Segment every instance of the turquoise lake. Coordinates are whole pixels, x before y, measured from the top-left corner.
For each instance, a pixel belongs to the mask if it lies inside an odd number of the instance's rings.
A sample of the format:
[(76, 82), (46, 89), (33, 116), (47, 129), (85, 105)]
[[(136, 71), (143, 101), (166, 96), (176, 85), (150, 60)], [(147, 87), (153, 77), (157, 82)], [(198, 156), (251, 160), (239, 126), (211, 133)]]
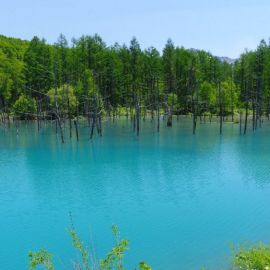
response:
[(185, 118), (175, 122), (172, 128), (165, 127), (165, 122), (161, 122), (160, 134), (156, 133), (156, 124), (149, 120), (143, 121), (139, 138), (133, 133), (130, 121), (123, 119), (113, 123), (109, 120), (104, 122), (103, 137), (89, 140), (89, 127), (80, 127), (80, 141), (77, 143), (75, 138), (69, 139), (66, 129), (66, 144), (61, 144), (60, 139), (56, 137), (54, 125), (46, 124), (38, 134), (36, 124), (21, 124), (18, 137), (14, 126), (9, 129), (0, 128), (0, 261), (1, 269), (10, 270), (23, 270), (28, 268), (27, 252), (44, 247), (53, 253), (57, 269), (70, 269), (71, 262), (79, 256), (72, 247), (67, 228), (71, 226), (69, 215), (70, 211), (78, 233), (85, 243), (89, 243), (96, 258), (103, 258), (113, 245), (111, 229), (112, 223), (117, 225), (123, 238), (129, 238), (130, 244), (124, 262), (128, 269), (135, 269), (137, 263), (143, 260), (150, 264), (154, 270), (165, 270), (222, 269), (228, 267), (232, 243), (236, 244), (248, 241), (252, 243), (262, 240), (266, 242), (270, 241), (270, 123), (264, 123), (263, 128), (253, 132), (250, 127), (246, 136), (239, 136), (239, 126), (231, 123), (224, 124), (223, 136), (219, 135), (219, 123), (198, 124), (197, 135), (192, 135), (191, 120)]

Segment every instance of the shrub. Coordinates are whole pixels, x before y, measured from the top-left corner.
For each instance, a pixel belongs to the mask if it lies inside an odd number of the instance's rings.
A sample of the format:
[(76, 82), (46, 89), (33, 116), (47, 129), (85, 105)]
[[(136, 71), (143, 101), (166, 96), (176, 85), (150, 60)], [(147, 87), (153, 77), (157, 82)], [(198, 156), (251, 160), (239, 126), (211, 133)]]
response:
[[(129, 243), (127, 239), (121, 239), (118, 229), (114, 224), (112, 227), (112, 231), (115, 238), (115, 246), (108, 253), (105, 258), (101, 260), (97, 263), (92, 261), (90, 265), (90, 255), (88, 247), (84, 245), (84, 244), (78, 236), (74, 227), (72, 229), (68, 230), (71, 236), (72, 242), (73, 247), (78, 250), (81, 256), (81, 262), (79, 262), (74, 265), (74, 269), (76, 270), (80, 269), (81, 270), (123, 270), (123, 259), (125, 252), (128, 248), (128, 243)], [(52, 256), (49, 252), (44, 249), (39, 250), (41, 251), (33, 252), (29, 252), (29, 269), (32, 270), (39, 269), (40, 266), (48, 270), (54, 270), (55, 268), (52, 260)], [(139, 262), (139, 270), (151, 270), (151, 267), (144, 262)]]
[(34, 99), (23, 94), (21, 94), (19, 98), (16, 101), (13, 106), (13, 109), (16, 114), (20, 115), (21, 119), (26, 119), (26, 118), (30, 119), (34, 119), (35, 114), (36, 110), (36, 102)]
[(254, 270), (266, 270), (270, 269), (270, 246), (268, 245), (264, 245), (263, 243), (259, 243), (259, 244), (253, 246), (249, 245), (241, 246), (237, 249), (234, 250), (233, 261), (233, 265), (235, 269)]

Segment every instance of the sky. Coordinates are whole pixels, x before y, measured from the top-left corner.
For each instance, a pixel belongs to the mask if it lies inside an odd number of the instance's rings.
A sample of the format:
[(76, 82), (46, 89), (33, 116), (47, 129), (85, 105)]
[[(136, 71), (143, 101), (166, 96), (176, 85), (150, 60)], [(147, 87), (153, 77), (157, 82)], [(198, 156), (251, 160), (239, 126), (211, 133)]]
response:
[(236, 59), (245, 49), (254, 50), (263, 37), (268, 43), (270, 35), (270, 0), (264, 0), (163, 0), (83, 0), (0, 0), (0, 34), (29, 40), (35, 35), (45, 38), (48, 43), (55, 43), (60, 33), (64, 34), (69, 41), (73, 37), (77, 38), (84, 34), (91, 35), (98, 33), (108, 45), (112, 45), (116, 42), (128, 44), (133, 36), (138, 39), (143, 49), (152, 46), (161, 51), (168, 38), (171, 38), (176, 46), (183, 46), (187, 48), (203, 49), (219, 56), (227, 56)]

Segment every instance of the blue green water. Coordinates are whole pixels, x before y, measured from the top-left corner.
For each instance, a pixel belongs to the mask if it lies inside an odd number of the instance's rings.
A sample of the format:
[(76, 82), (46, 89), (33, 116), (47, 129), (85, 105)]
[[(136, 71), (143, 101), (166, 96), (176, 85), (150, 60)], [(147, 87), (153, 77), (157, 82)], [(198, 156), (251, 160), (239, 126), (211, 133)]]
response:
[(239, 243), (247, 240), (254, 243), (259, 240), (270, 241), (270, 125), (266, 123), (263, 128), (253, 133), (250, 129), (246, 136), (239, 136), (239, 126), (234, 124), (225, 124), (223, 135), (219, 135), (218, 124), (199, 124), (196, 136), (191, 135), (191, 122), (183, 118), (170, 129), (162, 126), (159, 134), (155, 132), (156, 126), (148, 120), (142, 124), (142, 132), (138, 138), (133, 134), (130, 122), (125, 120), (119, 120), (114, 124), (108, 121), (104, 124), (104, 134), (102, 138), (95, 137), (93, 141), (88, 140), (89, 129), (83, 126), (80, 130), (81, 139), (78, 144), (74, 138), (62, 145), (56, 136), (54, 127), (48, 124), (38, 135), (36, 124), (21, 125), (18, 137), (14, 128), (8, 130), (0, 129), (0, 259), (1, 269), (10, 270), (27, 269), (27, 251), (45, 247), (53, 253), (58, 269), (68, 269), (72, 259), (77, 259), (78, 255), (71, 246), (71, 240), (66, 230), (70, 225), (69, 214), (71, 210), (76, 229), (86, 243), (90, 243), (96, 258), (103, 257), (113, 244), (110, 225), (117, 224), (123, 237), (130, 239), (130, 246), (124, 262), (129, 269), (134, 269), (138, 261), (145, 260), (156, 270), (201, 269), (204, 265), (208, 269), (225, 269), (229, 261), (231, 243)]

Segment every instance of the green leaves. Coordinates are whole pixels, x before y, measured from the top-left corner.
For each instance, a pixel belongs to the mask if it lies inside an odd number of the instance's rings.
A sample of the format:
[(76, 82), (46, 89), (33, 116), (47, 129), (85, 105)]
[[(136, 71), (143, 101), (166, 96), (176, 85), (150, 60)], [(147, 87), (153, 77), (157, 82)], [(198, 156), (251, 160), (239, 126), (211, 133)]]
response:
[(88, 248), (84, 246), (83, 242), (82, 242), (77, 234), (75, 229), (74, 228), (70, 230), (69, 229), (70, 236), (71, 234), (72, 242), (73, 247), (79, 251), (81, 255), (83, 264), (83, 268), (84, 270), (88, 270), (90, 269), (89, 262), (89, 253)]
[(44, 249), (42, 249), (36, 252), (29, 252), (29, 256), (28, 254), (29, 260), (29, 269), (31, 270), (38, 269), (39, 266), (43, 266), (45, 269), (49, 270), (53, 270), (55, 269), (52, 261), (52, 254), (51, 254)]
[[(52, 74), (51, 51), (49, 46), (45, 42), (45, 40), (41, 40), (37, 37), (34, 37), (31, 41), (28, 48), (25, 53), (24, 58), (24, 62), (25, 66), (24, 67), (25, 81), (28, 92), (32, 93), (36, 96), (41, 92), (43, 93), (48, 91), (51, 87), (53, 78)], [(36, 91), (33, 93), (32, 91)]]
[(210, 105), (215, 105), (217, 101), (216, 98), (216, 89), (214, 85), (208, 82), (204, 82), (201, 84), (200, 91), (200, 97), (202, 101), (207, 103), (208, 107)]
[(259, 243), (259, 244), (253, 246), (247, 245), (249, 246), (240, 246), (240, 248), (234, 250), (233, 260), (233, 264), (236, 269), (253, 270), (265, 270), (270, 269), (270, 246), (268, 245), (264, 245), (263, 243)]
[(116, 241), (115, 247), (113, 247), (111, 251), (106, 255), (105, 259), (101, 260), (100, 259), (99, 270), (123, 270), (123, 264), (122, 260), (124, 256), (124, 252), (128, 249), (128, 245), (129, 243), (127, 239), (120, 239), (120, 235), (118, 229), (116, 225), (112, 225), (112, 231)]
[(47, 94), (50, 98), (50, 103), (53, 108), (55, 105), (55, 101), (57, 100), (59, 108), (60, 108), (62, 112), (68, 113), (68, 103), (69, 103), (70, 114), (75, 114), (78, 102), (76, 97), (74, 89), (71, 85), (65, 84), (64, 85), (56, 89), (50, 89)]
[(152, 270), (152, 268), (144, 262), (140, 262), (139, 265), (139, 269), (142, 270)]
[(23, 73), (23, 65), (22, 56), (25, 50), (25, 44), (27, 43), (20, 40), (8, 38), (0, 35), (0, 101), (2, 97), (6, 101), (12, 104), (17, 98), (23, 87), (24, 80)]
[[(98, 35), (82, 37), (72, 41), (71, 46), (63, 35), (61, 35), (54, 45), (47, 44), (44, 39), (35, 37), (29, 42), (0, 36), (0, 109), (9, 113), (16, 101), (22, 93), (28, 98), (38, 99), (40, 111), (46, 110), (47, 115), (53, 114), (54, 106), (48, 106), (48, 100), (46, 95), (49, 91), (52, 103), (55, 96), (54, 92), (56, 87), (60, 113), (64, 116), (69, 106), (69, 113), (74, 114), (76, 109), (79, 115), (85, 115), (88, 109), (91, 114), (96, 109), (100, 112), (106, 111), (110, 113), (119, 107), (132, 108), (138, 98), (141, 109), (154, 111), (158, 109), (163, 110), (169, 105), (174, 113), (188, 114), (191, 110), (191, 97), (196, 95), (200, 86), (200, 94), (198, 98), (199, 113), (217, 113), (218, 102), (222, 103), (224, 116), (247, 107), (255, 106), (258, 114), (270, 114), (270, 48), (263, 40), (255, 51), (245, 52), (235, 63), (230, 64), (203, 50), (189, 49), (175, 46), (172, 41), (168, 40), (161, 54), (153, 46), (143, 51), (136, 38), (132, 38), (129, 46), (116, 44), (108, 47)], [(219, 83), (221, 85), (220, 98), (218, 98), (217, 91)], [(63, 90), (67, 85), (71, 91)]]
[[(90, 255), (88, 248), (81, 240), (78, 235), (74, 227), (68, 230), (72, 240), (72, 245), (75, 249), (79, 251), (82, 261), (82, 265), (80, 262), (76, 264), (76, 269), (85, 270), (124, 270), (123, 261), (124, 256), (125, 252), (128, 248), (129, 243), (127, 239), (121, 239), (119, 231), (116, 225), (112, 225), (112, 232), (115, 238), (115, 244), (113, 248), (108, 253), (104, 259), (100, 259), (99, 264), (92, 260), (90, 265), (90, 258), (93, 259)], [(29, 252), (29, 270), (33, 270), (38, 269), (39, 266), (43, 267), (47, 270), (55, 270), (52, 259), (52, 254), (45, 250), (46, 249), (42, 249), (36, 252)], [(139, 262), (139, 270), (152, 270), (151, 267), (144, 262)]]
[(16, 101), (14, 105), (13, 106), (14, 113), (21, 116), (22, 119), (28, 118), (33, 119), (35, 115), (36, 107), (36, 102), (34, 99), (23, 94), (16, 100)]

